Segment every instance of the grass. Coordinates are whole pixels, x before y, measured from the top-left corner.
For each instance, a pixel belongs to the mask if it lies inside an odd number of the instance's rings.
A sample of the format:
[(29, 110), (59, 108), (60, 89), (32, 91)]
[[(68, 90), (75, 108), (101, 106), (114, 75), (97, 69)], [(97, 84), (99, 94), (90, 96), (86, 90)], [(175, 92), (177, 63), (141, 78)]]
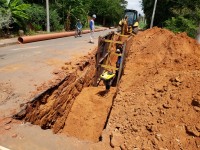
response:
[(144, 21), (140, 21), (139, 24), (139, 28), (142, 29), (146, 29), (146, 25), (147, 26), (145, 22)]

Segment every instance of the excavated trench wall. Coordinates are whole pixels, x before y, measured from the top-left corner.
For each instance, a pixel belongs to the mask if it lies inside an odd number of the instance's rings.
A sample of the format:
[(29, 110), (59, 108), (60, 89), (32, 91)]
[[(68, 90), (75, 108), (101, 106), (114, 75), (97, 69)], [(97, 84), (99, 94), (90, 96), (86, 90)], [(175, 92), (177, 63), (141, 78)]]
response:
[(23, 119), (27, 122), (29, 122), (33, 124), (41, 126), (42, 129), (52, 129), (54, 133), (58, 133), (64, 126), (65, 125), (65, 121), (68, 115), (76, 97), (77, 97), (84, 87), (88, 87), (92, 84), (95, 73), (95, 62), (94, 53), (89, 57), (85, 57), (85, 59), (76, 64), (76, 68), (74, 72), (68, 73), (63, 81), (54, 87), (48, 90), (44, 93), (39, 96), (31, 102), (27, 104), (26, 110), (22, 110), (23, 114), (18, 113), (15, 117), (18, 118)]
[[(96, 50), (92, 54), (82, 59), (75, 66), (71, 67), (76, 69), (67, 74), (64, 79), (62, 79), (60, 83), (54, 86), (38, 96), (28, 103), (24, 109), (14, 116), (13, 118), (22, 119), (35, 125), (39, 125), (43, 129), (52, 129), (54, 133), (61, 133), (65, 126), (66, 121), (76, 98), (81, 92), (84, 88), (93, 85), (94, 81), (96, 68), (95, 67), (95, 58)], [(100, 135), (100, 133), (106, 126), (112, 106), (116, 94), (116, 90), (115, 92), (110, 92), (112, 100), (108, 107), (108, 110), (106, 110), (104, 115), (106, 115), (105, 119), (101, 120), (102, 128), (101, 130), (95, 138), (88, 139), (88, 137), (84, 135), (81, 135), (82, 139), (91, 140), (96, 141)], [(125, 42), (126, 47), (124, 48), (125, 52), (125, 56), (127, 57), (129, 48), (132, 44), (132, 36), (126, 40), (122, 39), (120, 40)], [(125, 57), (123, 60), (123, 67), (125, 64)], [(76, 136), (74, 133), (72, 136)], [(96, 95), (92, 96), (93, 97)], [(94, 131), (89, 131), (92, 132)]]

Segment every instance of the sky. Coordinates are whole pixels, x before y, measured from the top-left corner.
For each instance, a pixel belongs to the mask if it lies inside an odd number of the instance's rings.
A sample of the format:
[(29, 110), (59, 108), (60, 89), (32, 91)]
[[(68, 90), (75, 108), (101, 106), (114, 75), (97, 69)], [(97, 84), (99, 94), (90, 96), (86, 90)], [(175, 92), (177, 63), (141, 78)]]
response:
[(140, 1), (142, 0), (127, 0), (128, 2), (127, 9), (132, 9), (136, 10), (140, 13), (143, 14), (142, 7)]

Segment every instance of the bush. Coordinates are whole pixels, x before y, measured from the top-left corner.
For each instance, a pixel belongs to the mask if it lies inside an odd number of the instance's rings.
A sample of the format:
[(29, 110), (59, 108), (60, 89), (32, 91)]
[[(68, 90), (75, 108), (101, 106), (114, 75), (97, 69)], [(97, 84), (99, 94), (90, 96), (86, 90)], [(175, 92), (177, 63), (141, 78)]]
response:
[(50, 10), (50, 27), (51, 31), (56, 31), (64, 29), (63, 28), (62, 24), (61, 26), (60, 23), (61, 19), (58, 14), (56, 10)]
[(177, 16), (179, 17), (174, 18), (176, 17), (173, 17), (170, 19), (166, 21), (165, 22), (165, 27), (170, 30), (171, 30), (176, 33), (179, 32), (186, 32), (189, 36), (194, 38), (196, 34), (197, 28), (197, 26), (194, 20), (190, 19), (187, 19), (182, 16)]
[(144, 21), (139, 21), (139, 28), (142, 29), (146, 29), (147, 25)]
[(0, 29), (2, 29), (6, 27), (8, 28), (11, 23), (12, 23), (11, 18), (11, 12), (7, 9), (3, 8), (0, 8)]
[(45, 20), (46, 16), (45, 12), (45, 8), (39, 5), (35, 4), (33, 4), (31, 8), (27, 10), (27, 14), (28, 14), (30, 19), (28, 20), (29, 24), (32, 27), (29, 27), (33, 30), (37, 30), (35, 31), (43, 29), (44, 31), (45, 27)]
[[(28, 10), (27, 11), (27, 12), (30, 17), (29, 21), (28, 21), (32, 29), (33, 30), (37, 31), (41, 30), (45, 31), (46, 29), (46, 9), (43, 7), (39, 5), (35, 4), (33, 4), (31, 8)], [(60, 24), (60, 20), (61, 20), (56, 10), (50, 10), (50, 30), (52, 31), (61, 30), (62, 28), (62, 26)]]

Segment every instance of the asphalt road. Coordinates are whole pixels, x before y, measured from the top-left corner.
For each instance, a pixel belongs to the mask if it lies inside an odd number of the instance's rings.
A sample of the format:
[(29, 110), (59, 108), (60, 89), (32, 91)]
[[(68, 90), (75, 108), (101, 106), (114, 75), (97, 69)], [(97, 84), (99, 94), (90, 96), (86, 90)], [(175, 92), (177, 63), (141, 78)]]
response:
[(55, 69), (60, 68), (64, 63), (80, 56), (86, 55), (96, 47), (98, 42), (98, 37), (106, 34), (112, 30), (104, 30), (106, 31), (96, 32), (95, 35), (95, 44), (88, 43), (89, 39), (89, 34), (85, 34), (78, 38), (70, 37), (61, 38), (43, 41), (24, 44), (19, 44), (0, 48), (0, 118), (9, 116), (13, 113), (12, 109), (17, 107), (20, 104), (26, 102), (30, 100), (31, 92), (33, 91), (44, 82), (48, 81), (54, 77), (52, 73)]

